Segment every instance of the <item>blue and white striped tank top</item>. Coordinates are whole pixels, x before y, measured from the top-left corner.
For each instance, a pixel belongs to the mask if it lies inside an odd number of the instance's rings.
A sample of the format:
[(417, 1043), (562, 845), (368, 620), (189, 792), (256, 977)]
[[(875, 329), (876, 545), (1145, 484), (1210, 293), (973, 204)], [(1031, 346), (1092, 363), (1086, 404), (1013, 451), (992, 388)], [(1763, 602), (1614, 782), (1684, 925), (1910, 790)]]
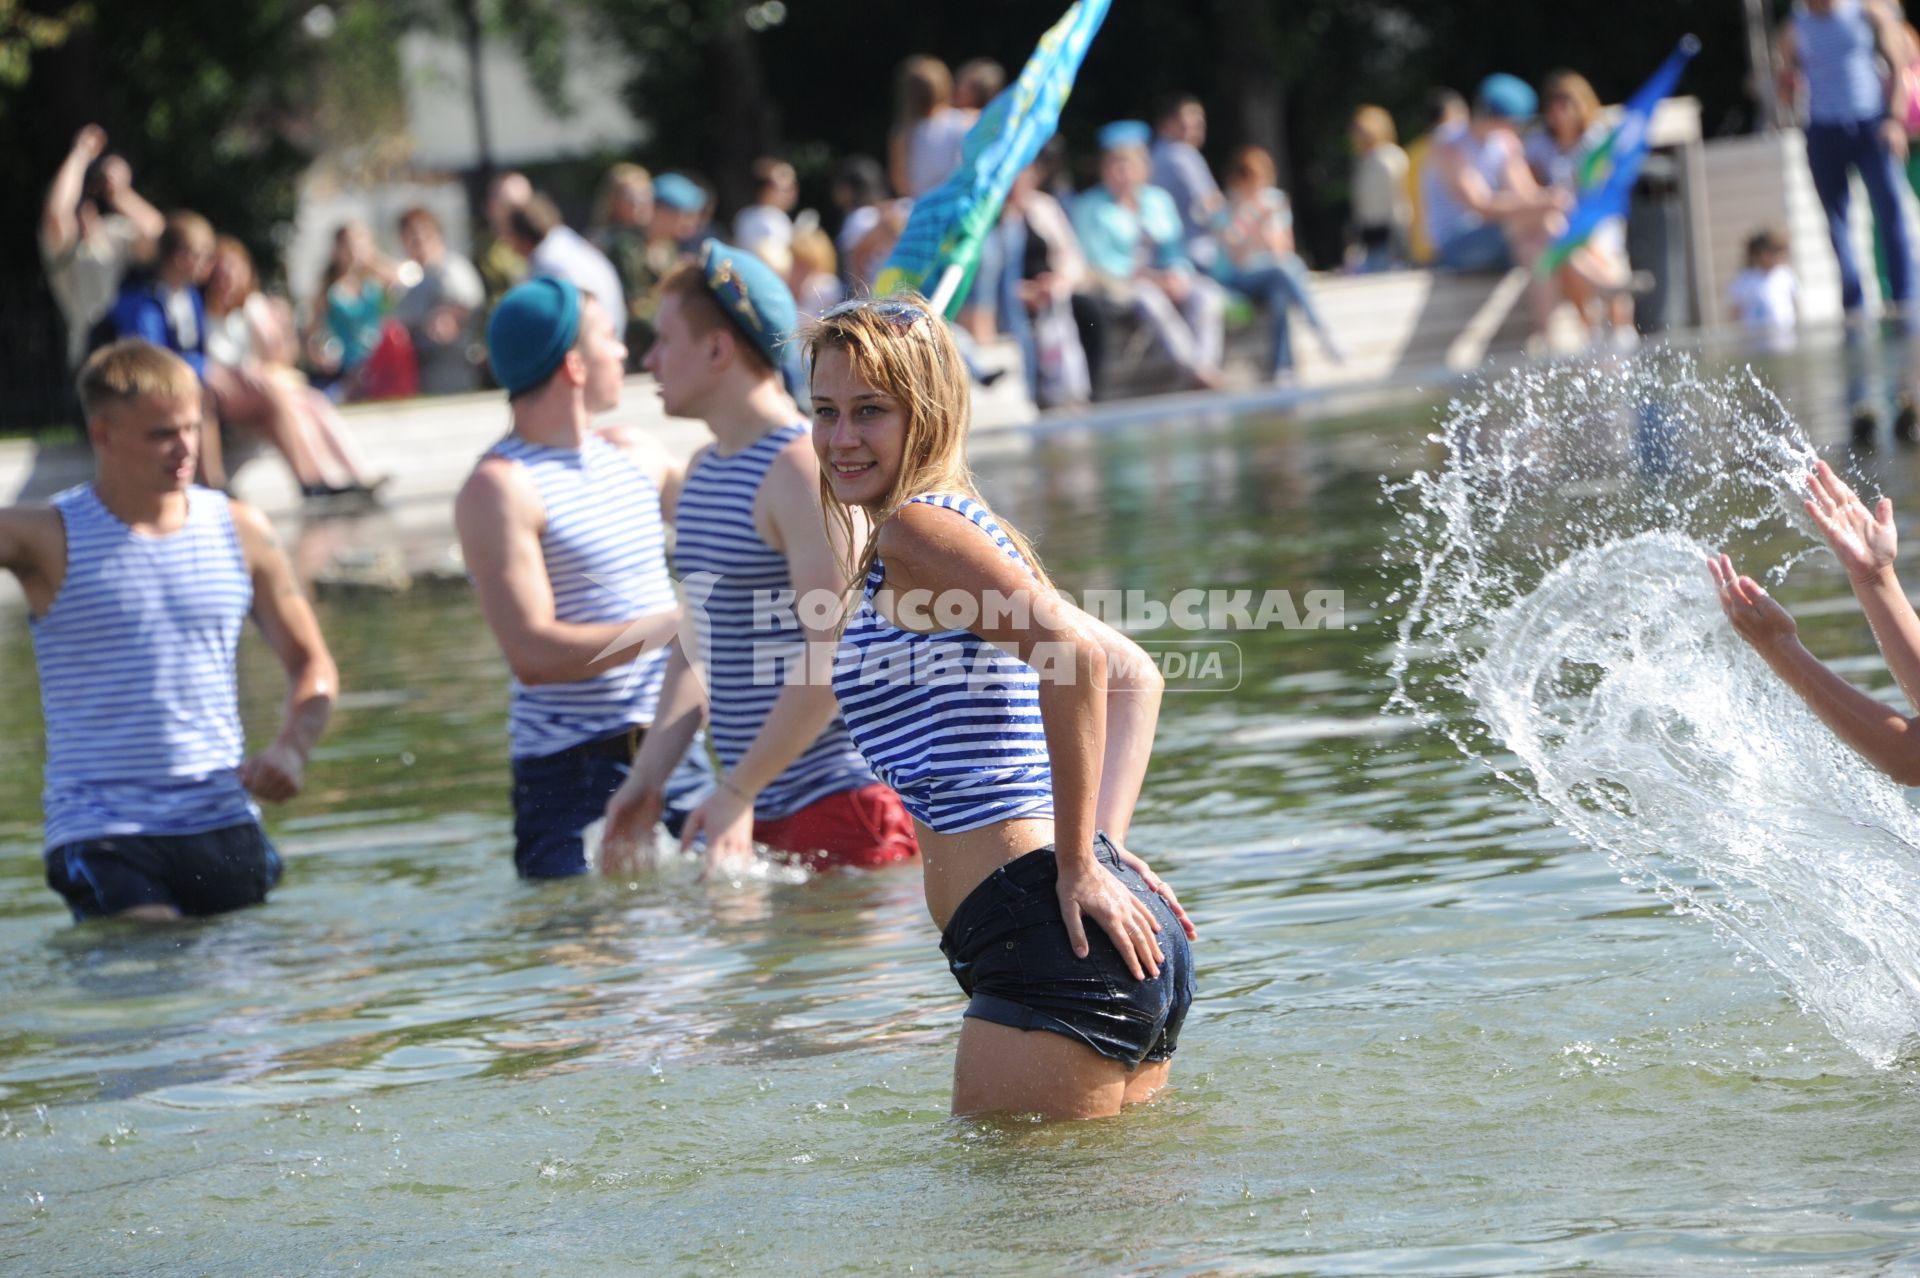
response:
[[(776, 455), (810, 429), (802, 422), (775, 430), (731, 457), (709, 450), (688, 474), (677, 505), (674, 567), (688, 595), (707, 670), (710, 738), (723, 765), (732, 768), (751, 746), (781, 690), (787, 666), (802, 650), (802, 630), (793, 608), (792, 585), (785, 555), (766, 544), (754, 527), (753, 508), (762, 482)], [(755, 818), (776, 820), (829, 795), (873, 784), (877, 779), (861, 758), (838, 715), (813, 743), (756, 797)]]
[(30, 622), (40, 677), (47, 746), (44, 798), (46, 848), (104, 836), (194, 834), (258, 819), (258, 811), (236, 777), (245, 742), (237, 704), (235, 657), (239, 637), (252, 603), (252, 585), (225, 495), (205, 488), (188, 489), (188, 518), (179, 530), (161, 537), (138, 534), (106, 508), (89, 484), (64, 491), (51, 500), (65, 527), (67, 566), (59, 591), (45, 616)]
[[(867, 577), (861, 602), (848, 622), (835, 660), (834, 685), (847, 725), (866, 760), (919, 821), (939, 833), (957, 833), (1011, 818), (1053, 816), (1053, 786), (1038, 698), (1038, 677), (1033, 668), (966, 629), (919, 634), (894, 625), (875, 610), (872, 599), (884, 580), (884, 565), (877, 561)], [(984, 507), (964, 495), (929, 494), (911, 500), (951, 510), (968, 519), (1016, 562), (1025, 563), (1017, 548)]]
[(1795, 5), (1794, 18), (1798, 59), (1808, 84), (1808, 115), (1812, 122), (1843, 124), (1877, 120), (1886, 113), (1886, 97), (1876, 59), (1876, 41), (1872, 26), (1859, 0), (1837, 0), (1827, 15), (1815, 15), (1803, 5)]
[[(580, 624), (613, 623), (673, 607), (678, 603), (668, 571), (658, 488), (626, 452), (598, 436), (589, 436), (578, 449), (539, 445), (510, 434), (487, 453), (520, 464), (538, 491), (546, 515), (541, 547), (559, 621)], [(653, 720), (666, 665), (667, 649), (663, 646), (583, 681), (529, 686), (513, 678), (510, 695), (511, 754), (517, 758), (546, 756)]]
[(1459, 200), (1445, 181), (1439, 156), (1434, 152), (1444, 146), (1459, 146), (1466, 158), (1467, 166), (1477, 172), (1492, 190), (1498, 191), (1504, 183), (1506, 157), (1505, 142), (1496, 136), (1476, 140), (1467, 124), (1456, 124), (1435, 132), (1421, 175), (1421, 207), (1427, 237), (1437, 250), (1464, 234), (1484, 224), (1486, 220)]

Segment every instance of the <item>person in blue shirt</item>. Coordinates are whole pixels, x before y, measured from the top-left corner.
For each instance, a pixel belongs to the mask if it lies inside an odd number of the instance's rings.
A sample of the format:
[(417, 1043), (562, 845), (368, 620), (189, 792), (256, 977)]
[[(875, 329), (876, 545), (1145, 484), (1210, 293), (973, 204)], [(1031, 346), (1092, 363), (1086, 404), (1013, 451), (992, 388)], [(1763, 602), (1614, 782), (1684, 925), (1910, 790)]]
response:
[(1119, 121), (1101, 130), (1101, 184), (1082, 193), (1073, 203), (1072, 222), (1092, 271), (1091, 290), (1112, 304), (1134, 310), (1196, 387), (1218, 388), (1223, 340), (1224, 291), (1219, 284), (1195, 270), (1188, 255), (1182, 218), (1170, 194), (1148, 182), (1150, 129), (1141, 121)]
[(216, 243), (212, 227), (202, 216), (181, 210), (168, 215), (157, 245), (154, 272), (126, 280), (105, 319), (114, 339), (137, 338), (178, 354), (204, 382), (206, 367), (205, 343), (207, 320), (200, 286), (213, 267)]

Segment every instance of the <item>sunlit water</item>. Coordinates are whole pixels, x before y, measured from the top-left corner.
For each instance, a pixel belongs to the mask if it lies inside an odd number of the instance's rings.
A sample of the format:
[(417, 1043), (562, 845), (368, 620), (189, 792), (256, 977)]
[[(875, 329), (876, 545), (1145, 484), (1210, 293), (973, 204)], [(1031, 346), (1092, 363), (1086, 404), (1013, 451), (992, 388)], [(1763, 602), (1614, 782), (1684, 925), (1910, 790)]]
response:
[[(37, 700), (23, 619), (0, 615), (0, 950), (0, 1266), (8, 1272), (409, 1273), (1452, 1273), (1880, 1270), (1920, 1258), (1920, 1097), (1902, 1057), (1914, 931), (1906, 804), (1813, 734), (1725, 635), (1694, 548), (1731, 529), (1749, 566), (1794, 562), (1777, 592), (1800, 611), (1807, 642), (1878, 693), (1889, 692), (1839, 575), (1770, 486), (1801, 463), (1792, 420), (1829, 447), (1844, 429), (1831, 372), (1809, 356), (1761, 372), (1788, 403), (1741, 391), (1776, 443), (1744, 451), (1724, 494), (1676, 523), (1637, 495), (1633, 422), (1593, 466), (1575, 465), (1524, 514), (1540, 545), (1503, 563), (1477, 623), (1417, 636), (1403, 676), (1424, 716), (1388, 710), (1400, 625), (1446, 521), (1413, 536), (1380, 484), (1447, 472), (1427, 437), (1452, 420), (1444, 399), (1338, 418), (1184, 417), (1119, 429), (983, 442), (982, 484), (1068, 587), (1344, 589), (1348, 629), (1243, 632), (1240, 687), (1171, 695), (1133, 844), (1169, 873), (1200, 923), (1201, 987), (1166, 1100), (1113, 1121), (1051, 1127), (948, 1119), (945, 1109), (960, 999), (940, 960), (913, 869), (707, 887), (679, 869), (636, 883), (519, 884), (510, 873), (502, 665), (463, 591), (322, 603), (350, 692), (299, 801), (271, 819), (289, 874), (267, 908), (162, 934), (73, 926), (39, 879)], [(1528, 434), (1566, 459), (1595, 452), (1587, 435), (1546, 438), (1511, 397), (1475, 428), (1485, 440)], [(269, 656), (249, 638), (242, 685), (256, 734), (272, 723), (279, 691)], [(1737, 423), (1726, 413), (1658, 457), (1672, 499), (1686, 458)], [(1867, 473), (1900, 502), (1916, 494), (1910, 457), (1883, 452)], [(1605, 534), (1582, 514), (1608, 502), (1641, 512)]]

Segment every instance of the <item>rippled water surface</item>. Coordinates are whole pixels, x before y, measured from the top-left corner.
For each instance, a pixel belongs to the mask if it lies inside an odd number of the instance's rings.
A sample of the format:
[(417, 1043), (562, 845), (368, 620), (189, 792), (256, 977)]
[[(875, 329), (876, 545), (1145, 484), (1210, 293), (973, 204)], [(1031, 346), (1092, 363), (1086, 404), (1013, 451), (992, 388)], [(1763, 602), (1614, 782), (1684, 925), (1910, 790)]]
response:
[[(350, 690), (300, 801), (271, 817), (289, 874), (268, 907), (164, 933), (73, 925), (39, 879), (39, 712), (24, 617), (0, 612), (0, 1114), (0, 1266), (10, 1272), (409, 1273), (1154, 1273), (1879, 1272), (1920, 1262), (1920, 1099), (1912, 1064), (1875, 1065), (1801, 1000), (1779, 969), (1571, 834), (1448, 738), (1470, 734), (1467, 698), (1435, 697), (1435, 723), (1384, 712), (1409, 546), (1381, 484), (1433, 466), (1442, 400), (1332, 416), (1184, 416), (1116, 428), (983, 440), (982, 485), (1070, 588), (1345, 590), (1346, 629), (1243, 633), (1240, 687), (1170, 695), (1133, 845), (1176, 882), (1200, 926), (1201, 987), (1166, 1100), (1115, 1120), (1053, 1127), (949, 1119), (945, 1112), (959, 1005), (911, 870), (708, 886), (675, 869), (640, 883), (519, 884), (510, 872), (502, 665), (464, 591), (323, 601), (322, 616)], [(1808, 644), (1878, 694), (1895, 695), (1829, 557), (1799, 558), (1777, 592), (1800, 610)], [(1834, 359), (1810, 355), (1761, 370), (1817, 444), (1833, 455), (1844, 425)], [(246, 715), (257, 735), (272, 729), (280, 690), (269, 655), (253, 636), (243, 652)], [(1884, 451), (1854, 470), (1916, 511), (1915, 456)], [(1920, 948), (1920, 901), (1889, 908), (1879, 940), (1895, 952)], [(1645, 859), (1712, 899), (1685, 845)], [(1805, 547), (1788, 529), (1746, 548), (1754, 566), (1791, 559)]]

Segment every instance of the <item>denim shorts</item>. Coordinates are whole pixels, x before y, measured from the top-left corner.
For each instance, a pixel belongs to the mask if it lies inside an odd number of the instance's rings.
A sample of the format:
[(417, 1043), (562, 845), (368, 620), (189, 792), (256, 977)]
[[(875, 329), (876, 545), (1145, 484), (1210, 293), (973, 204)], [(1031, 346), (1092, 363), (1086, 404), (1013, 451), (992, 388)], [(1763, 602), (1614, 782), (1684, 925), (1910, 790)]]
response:
[[(584, 875), (587, 871), (584, 829), (604, 816), (608, 801), (631, 773), (628, 761), (588, 750), (570, 749), (549, 755), (512, 758), (515, 868), (522, 879), (546, 879)], [(696, 742), (668, 785), (671, 792), (688, 772), (710, 771), (702, 746)], [(663, 814), (663, 823), (676, 839), (691, 811), (669, 803)]]
[(188, 917), (212, 915), (262, 903), (281, 877), (282, 861), (258, 824), (252, 821), (189, 835), (114, 835), (68, 843), (45, 851), (46, 882), (67, 901), (76, 921), (117, 914), (140, 905), (170, 905)]
[(1077, 958), (1072, 951), (1057, 897), (1057, 866), (1053, 846), (1045, 846), (1000, 866), (965, 898), (948, 923), (941, 942), (952, 973), (970, 1000), (964, 1015), (1023, 1030), (1046, 1030), (1076, 1039), (1101, 1055), (1131, 1066), (1170, 1059), (1195, 990), (1193, 958), (1185, 933), (1171, 909), (1135, 871), (1120, 862), (1113, 844), (1103, 833), (1096, 838), (1095, 857), (1150, 909), (1162, 926), (1157, 938), (1164, 956), (1159, 976), (1136, 981), (1098, 924), (1087, 922), (1088, 958)]

